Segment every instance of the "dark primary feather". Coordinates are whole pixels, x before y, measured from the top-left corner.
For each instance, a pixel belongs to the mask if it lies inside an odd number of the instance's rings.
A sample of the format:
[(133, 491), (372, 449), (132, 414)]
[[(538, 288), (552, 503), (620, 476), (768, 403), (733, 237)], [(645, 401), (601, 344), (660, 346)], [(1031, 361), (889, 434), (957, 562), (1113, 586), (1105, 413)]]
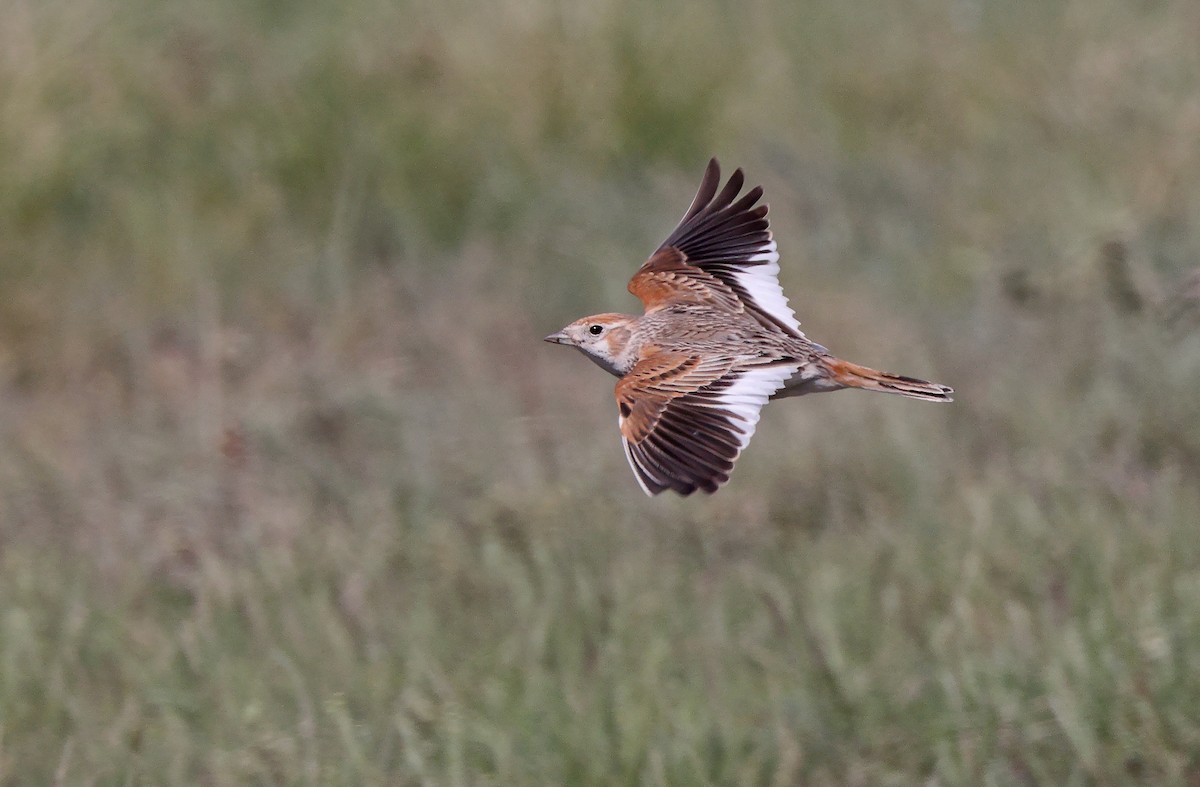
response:
[(715, 157), (709, 163), (696, 196), (682, 220), (660, 247), (658, 253), (673, 248), (685, 256), (687, 264), (700, 268), (729, 286), (757, 321), (772, 330), (781, 330), (792, 336), (801, 336), (796, 329), (758, 303), (736, 275), (770, 262), (750, 259), (772, 249), (772, 237), (767, 219), (768, 205), (756, 205), (763, 195), (762, 187), (754, 187), (738, 199), (738, 195), (745, 183), (742, 169), (736, 169), (718, 195), (717, 188), (720, 177), (719, 165)]
[(738, 419), (726, 411), (714, 409), (700, 391), (674, 399), (665, 409), (654, 428), (641, 442), (627, 442), (627, 449), (634, 460), (634, 468), (645, 485), (655, 494), (668, 488), (686, 496), (699, 489), (711, 493), (728, 480), (735, 460), (741, 451), (736, 434)]
[(755, 420), (745, 414), (745, 394), (735, 395), (736, 404), (730, 400), (735, 384), (742, 380), (746, 370), (704, 364), (696, 357), (666, 357), (645, 361), (618, 384), (617, 395), (624, 446), (631, 465), (645, 489), (652, 495), (670, 488), (683, 496), (701, 490), (711, 493), (728, 480), (734, 464), (754, 430)]

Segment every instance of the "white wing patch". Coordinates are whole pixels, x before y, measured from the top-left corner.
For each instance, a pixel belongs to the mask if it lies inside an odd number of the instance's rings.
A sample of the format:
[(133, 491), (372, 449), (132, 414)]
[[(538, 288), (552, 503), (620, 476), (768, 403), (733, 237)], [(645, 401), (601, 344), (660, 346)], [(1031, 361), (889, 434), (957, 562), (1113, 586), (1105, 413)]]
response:
[(740, 373), (737, 379), (728, 387), (713, 397), (712, 407), (728, 410), (742, 420), (741, 424), (730, 423), (731, 432), (737, 435), (741, 449), (745, 449), (754, 433), (759, 420), (762, 407), (766, 405), (771, 395), (784, 386), (786, 382), (798, 369), (798, 365), (751, 368)]
[(745, 291), (760, 309), (802, 335), (800, 325), (778, 280), (780, 270), (779, 261), (780, 257), (775, 240), (771, 238), (768, 243), (753, 255), (747, 258), (748, 263), (765, 263), (736, 268), (730, 275)]
[[(647, 473), (635, 458), (627, 438), (622, 436), (621, 441), (625, 455), (639, 485), (647, 496), (653, 496), (657, 493), (648, 486), (644, 477)], [(654, 480), (660, 487), (667, 487), (661, 480), (654, 478)], [(657, 491), (663, 491), (661, 488)]]
[[(687, 495), (698, 488), (711, 492), (728, 479), (728, 471), (754, 435), (763, 405), (799, 370), (799, 364), (743, 368), (733, 372), (705, 388), (670, 402), (653, 430), (640, 443), (632, 444), (623, 436), (622, 443), (625, 454), (641, 488), (650, 496), (670, 488)], [(708, 423), (702, 427), (689, 427), (689, 420), (698, 419), (694, 408), (718, 411), (719, 431), (726, 435), (724, 448), (702, 437), (689, 442), (685, 435), (693, 428), (708, 430), (713, 427), (713, 418), (699, 419)], [(685, 454), (695, 459), (701, 453), (709, 456), (699, 464), (721, 464), (724, 469), (714, 474), (696, 475), (697, 463), (686, 459)]]

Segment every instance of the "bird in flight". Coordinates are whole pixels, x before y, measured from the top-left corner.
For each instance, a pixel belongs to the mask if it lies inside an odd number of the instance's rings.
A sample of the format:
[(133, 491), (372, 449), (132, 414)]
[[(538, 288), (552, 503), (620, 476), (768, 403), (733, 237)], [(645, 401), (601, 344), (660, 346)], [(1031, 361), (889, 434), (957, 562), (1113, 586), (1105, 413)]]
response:
[(952, 402), (951, 387), (867, 368), (838, 358), (805, 336), (778, 282), (779, 256), (767, 219), (768, 205), (757, 205), (764, 191), (758, 186), (739, 197), (745, 178), (738, 168), (718, 194), (720, 171), (717, 159), (711, 159), (692, 204), (673, 232), (633, 276), (627, 287), (645, 306), (642, 316), (608, 313), (583, 318), (546, 337), (544, 341), (576, 347), (601, 367), (620, 378), (615, 390), (623, 448), (640, 486), (650, 496), (670, 489), (685, 496), (699, 490), (712, 494), (729, 479), (734, 463), (754, 433), (761, 409), (771, 399), (852, 388), (889, 393), (935, 402)]

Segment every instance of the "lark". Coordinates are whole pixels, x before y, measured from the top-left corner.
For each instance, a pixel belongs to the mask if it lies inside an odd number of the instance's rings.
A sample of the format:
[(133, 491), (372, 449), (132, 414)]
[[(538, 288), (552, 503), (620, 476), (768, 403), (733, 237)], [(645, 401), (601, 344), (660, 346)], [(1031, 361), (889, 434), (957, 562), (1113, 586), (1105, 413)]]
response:
[(650, 496), (669, 489), (685, 496), (699, 490), (711, 494), (728, 481), (734, 464), (755, 431), (760, 412), (769, 400), (851, 388), (888, 393), (934, 402), (952, 402), (952, 388), (910, 377), (882, 372), (834, 357), (827, 349), (806, 337), (778, 282), (779, 258), (759, 186), (740, 196), (745, 178), (739, 168), (719, 192), (720, 169), (716, 158), (709, 163), (694, 201), (672, 233), (633, 276), (627, 289), (644, 304), (642, 316), (606, 313), (579, 319), (544, 340), (574, 347), (619, 379), (615, 389), (622, 445), (639, 485)]

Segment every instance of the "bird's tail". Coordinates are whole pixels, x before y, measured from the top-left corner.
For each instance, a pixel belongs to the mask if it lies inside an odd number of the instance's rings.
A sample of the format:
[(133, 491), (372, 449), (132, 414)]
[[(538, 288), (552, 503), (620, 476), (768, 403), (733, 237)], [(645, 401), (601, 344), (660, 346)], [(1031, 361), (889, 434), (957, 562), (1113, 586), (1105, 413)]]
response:
[(916, 399), (941, 402), (953, 402), (952, 395), (953, 391), (950, 387), (913, 378), (879, 371), (826, 355), (818, 361), (826, 368), (831, 380), (841, 386), (897, 394)]

